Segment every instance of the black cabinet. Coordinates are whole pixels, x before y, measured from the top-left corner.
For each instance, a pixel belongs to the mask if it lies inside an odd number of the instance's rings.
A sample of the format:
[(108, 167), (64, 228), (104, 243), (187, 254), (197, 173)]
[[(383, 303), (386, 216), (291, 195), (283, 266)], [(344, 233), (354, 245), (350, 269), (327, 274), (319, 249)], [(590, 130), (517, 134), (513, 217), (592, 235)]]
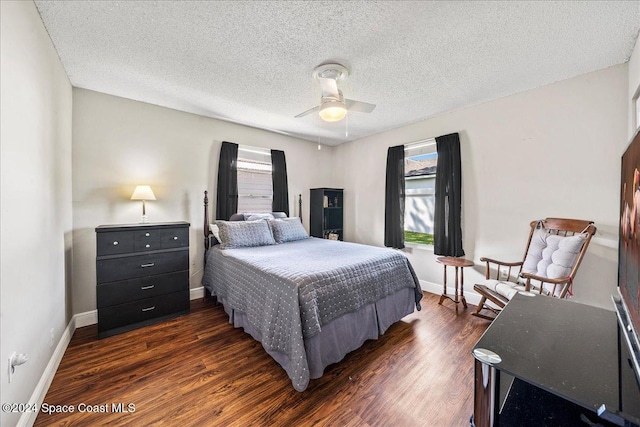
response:
[(311, 236), (336, 240), (343, 240), (343, 190), (331, 188), (318, 188), (311, 189), (310, 206), (310, 232)]
[(182, 222), (127, 225), (110, 225), (97, 227), (97, 257), (96, 261), (97, 283), (98, 331), (100, 338), (106, 337), (164, 320), (189, 312), (189, 223)]

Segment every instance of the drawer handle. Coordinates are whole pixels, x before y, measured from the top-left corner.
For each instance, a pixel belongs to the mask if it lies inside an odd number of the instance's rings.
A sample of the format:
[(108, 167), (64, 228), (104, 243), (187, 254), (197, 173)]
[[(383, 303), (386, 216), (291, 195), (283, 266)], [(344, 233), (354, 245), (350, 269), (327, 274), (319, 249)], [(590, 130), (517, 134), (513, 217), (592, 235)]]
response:
[(142, 268), (152, 267), (156, 264), (152, 263), (148, 263), (150, 264), (142, 264), (141, 267)]
[(146, 248), (150, 248), (150, 244), (146, 244), (145, 246)]
[(119, 242), (118, 241), (114, 241), (113, 244), (115, 246), (119, 244)]
[(174, 235), (173, 240), (178, 240), (178, 238), (179, 237), (175, 236)]
[(150, 233), (146, 233), (145, 236), (148, 237), (150, 236)]
[(144, 308), (143, 307), (142, 312), (145, 312), (153, 310), (157, 307), (154, 306), (150, 306), (152, 307)]
[(141, 287), (141, 290), (145, 290), (152, 289), (156, 286), (152, 284), (152, 285), (145, 286)]

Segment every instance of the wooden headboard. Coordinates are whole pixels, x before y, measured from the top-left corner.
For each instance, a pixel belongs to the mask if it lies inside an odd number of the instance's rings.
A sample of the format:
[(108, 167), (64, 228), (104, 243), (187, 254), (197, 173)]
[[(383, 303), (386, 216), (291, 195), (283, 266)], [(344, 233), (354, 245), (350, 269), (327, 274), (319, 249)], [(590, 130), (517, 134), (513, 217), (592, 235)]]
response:
[(209, 223), (208, 202), (209, 204), (208, 197), (208, 191), (204, 190), (204, 226), (203, 230), (204, 234), (205, 259), (206, 264), (206, 252), (210, 246), (210, 237), (212, 234), (209, 226), (210, 222)]

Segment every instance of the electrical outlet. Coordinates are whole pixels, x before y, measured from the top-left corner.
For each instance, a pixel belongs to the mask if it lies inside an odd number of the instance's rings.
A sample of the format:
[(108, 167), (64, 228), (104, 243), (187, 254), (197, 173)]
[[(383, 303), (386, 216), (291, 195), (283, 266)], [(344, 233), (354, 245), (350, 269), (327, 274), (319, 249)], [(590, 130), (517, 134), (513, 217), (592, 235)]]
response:
[(50, 331), (50, 345), (49, 343), (50, 348), (53, 347), (54, 343), (54, 328), (51, 328)]
[(8, 380), (10, 384), (11, 378), (15, 371), (15, 367), (26, 363), (29, 359), (28, 354), (21, 353), (17, 355), (14, 351), (8, 359)]
[(508, 272), (508, 268), (504, 267), (503, 267), (501, 268), (500, 269), (500, 280), (507, 280), (508, 278), (509, 273)]
[(16, 353), (15, 351), (9, 356), (8, 361), (8, 383), (11, 383), (12, 375), (14, 371), (12, 364), (14, 360), (16, 357)]

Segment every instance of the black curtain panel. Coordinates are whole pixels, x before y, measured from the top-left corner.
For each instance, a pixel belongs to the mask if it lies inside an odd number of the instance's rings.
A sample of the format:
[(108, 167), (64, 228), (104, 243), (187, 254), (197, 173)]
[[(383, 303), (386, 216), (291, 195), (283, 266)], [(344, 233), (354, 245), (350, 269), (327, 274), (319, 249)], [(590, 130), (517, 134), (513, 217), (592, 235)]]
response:
[(285, 152), (278, 150), (271, 150), (273, 195), (272, 208), (273, 212), (285, 212), (289, 217), (289, 209), (288, 186), (286, 163)]
[(405, 157), (403, 145), (388, 148), (387, 160), (385, 198), (385, 231), (384, 242), (385, 246), (400, 249), (404, 248), (404, 221), (405, 199), (405, 172), (404, 163)]
[(237, 158), (238, 156), (238, 144), (227, 142), (222, 142), (219, 161), (218, 172), (216, 215), (216, 219), (223, 220), (229, 220), (231, 216), (237, 212), (238, 202)]
[(438, 255), (459, 257), (465, 255), (462, 245), (461, 216), (461, 162), (459, 133), (454, 133), (436, 138), (438, 158), (437, 163), (435, 189), (434, 238), (434, 254)]

